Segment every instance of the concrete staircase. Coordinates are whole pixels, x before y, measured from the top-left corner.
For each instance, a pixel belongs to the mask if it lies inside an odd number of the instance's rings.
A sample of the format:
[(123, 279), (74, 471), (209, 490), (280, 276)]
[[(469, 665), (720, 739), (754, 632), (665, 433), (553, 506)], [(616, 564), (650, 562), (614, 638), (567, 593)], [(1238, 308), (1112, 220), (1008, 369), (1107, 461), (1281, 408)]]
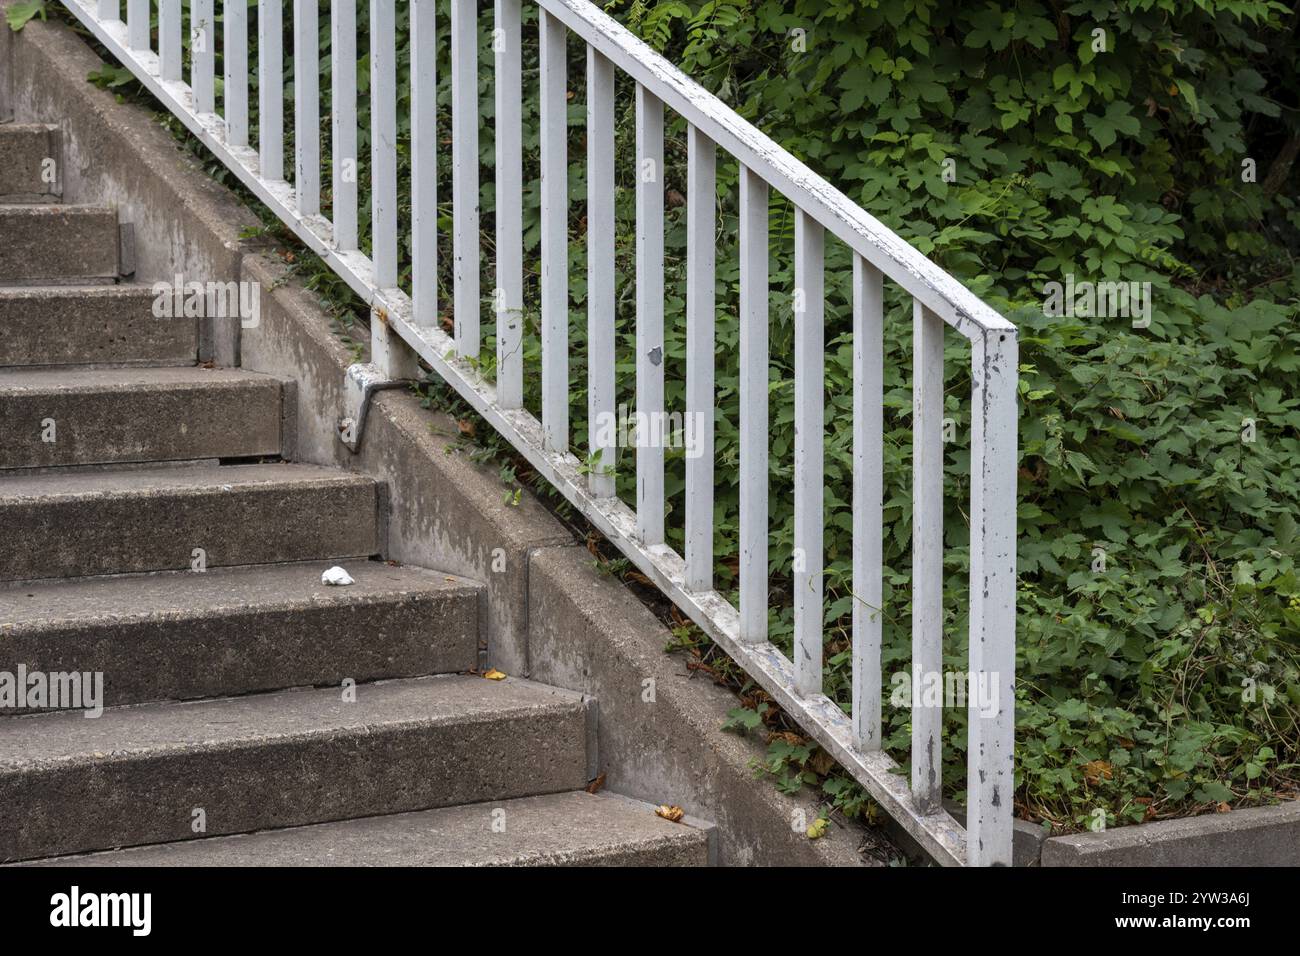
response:
[[(385, 489), (369, 476), (292, 461), (293, 384), (247, 371), (198, 364), (199, 320), (154, 318), (150, 288), (123, 281), (131, 260), (114, 208), (65, 203), (57, 173), (59, 133), (55, 127), (0, 124), (0, 860), (103, 865), (706, 864), (710, 833), (658, 818), (647, 804), (583, 790), (595, 768), (592, 703), (571, 692), (516, 679), (493, 681), (477, 675), (482, 585), (441, 572), (385, 563)], [(29, 696), (32, 675), (103, 674), (102, 716), (51, 708)], [(355, 585), (326, 587), (320, 573), (335, 563), (348, 568)]]

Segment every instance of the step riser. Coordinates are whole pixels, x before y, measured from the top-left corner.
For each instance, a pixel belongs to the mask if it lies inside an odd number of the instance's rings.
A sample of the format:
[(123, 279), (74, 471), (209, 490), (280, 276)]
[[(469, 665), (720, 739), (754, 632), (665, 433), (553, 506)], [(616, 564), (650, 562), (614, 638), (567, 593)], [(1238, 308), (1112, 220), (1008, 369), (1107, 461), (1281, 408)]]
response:
[(20, 580), (191, 568), (196, 548), (205, 549), (207, 567), (261, 564), (374, 555), (379, 549), (376, 487), (370, 484), (350, 483), (318, 486), (271, 485), (178, 491), (166, 489), (143, 493), (0, 500), (0, 524), (9, 540), (29, 544), (0, 550), (0, 580)]
[(523, 716), (509, 714), (471, 722), (387, 727), (263, 743), (253, 747), (216, 746), (184, 753), (101, 760), (50, 769), (0, 772), (0, 804), (13, 824), (0, 829), (0, 861), (13, 861), (114, 847), (193, 839), (195, 811), (202, 808), (210, 836), (531, 795), (581, 787), (586, 774), (585, 717), (580, 707)]
[(512, 866), (708, 866), (712, 836), (708, 830), (656, 818), (652, 806), (612, 796), (570, 792), (339, 822), (232, 837), (221, 837), (37, 861), (23, 865), (52, 866), (422, 866), (455, 867)]
[(198, 320), (156, 318), (152, 311), (154, 296), (150, 290), (128, 287), (104, 287), (91, 290), (69, 289), (0, 289), (0, 366), (79, 365), (88, 364), (178, 366), (195, 365), (198, 352)]
[(29, 202), (49, 203), (58, 201), (61, 196), (61, 136), (56, 126), (12, 125), (0, 126), (0, 203)]
[[(219, 614), (81, 626), (33, 626), (4, 630), (4, 612), (0, 609), (0, 671), (17, 674), (20, 662), (29, 673), (103, 673), (103, 705), (108, 707), (152, 701), (209, 698), (294, 687), (337, 685), (349, 678), (359, 683), (467, 671), (477, 666), (477, 597), (472, 593), (414, 593), (381, 600), (350, 602), (343, 587), (332, 606), (304, 604), (270, 610), (242, 609)], [(6, 713), (29, 713), (28, 708)]]
[(115, 212), (107, 209), (47, 206), (0, 207), (0, 281), (12, 283), (55, 281), (71, 282), (88, 280), (113, 281), (118, 275), (118, 224)]
[(281, 448), (280, 383), (269, 380), (94, 390), (5, 388), (0, 379), (0, 468), (39, 467), (126, 462), (156, 462), (210, 458), (234, 458), (279, 455)]

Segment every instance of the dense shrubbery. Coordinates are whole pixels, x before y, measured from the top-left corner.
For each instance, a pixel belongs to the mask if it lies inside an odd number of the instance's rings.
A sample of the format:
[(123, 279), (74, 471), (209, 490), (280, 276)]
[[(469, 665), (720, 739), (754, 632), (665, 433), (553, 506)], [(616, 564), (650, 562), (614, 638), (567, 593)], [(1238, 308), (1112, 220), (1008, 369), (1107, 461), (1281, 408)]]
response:
[[(963, 7), (909, 0), (708, 0), (614, 1), (608, 9), (884, 222), (966, 282), (1022, 328), (1018, 742), (1018, 810), (1065, 828), (1087, 824), (1101, 807), (1111, 823), (1295, 790), (1300, 733), (1300, 585), (1295, 568), (1300, 487), (1300, 346), (1295, 153), (1300, 149), (1300, 96), (1295, 67), (1297, 14), (1278, 3), (1241, 0), (981, 3)], [(827, 625), (828, 692), (847, 705), (850, 524), (848, 255), (828, 243)], [(886, 674), (906, 668), (909, 655), (910, 417), (910, 306), (891, 293), (886, 366)], [(773, 639), (789, 641), (788, 574), (791, 539), (791, 221), (789, 205), (773, 197), (772, 336)], [(946, 606), (951, 667), (965, 667), (968, 350), (950, 336), (947, 405), (958, 439), (948, 445)], [(736, 461), (735, 165), (720, 164), (718, 458)], [(684, 208), (684, 133), (679, 120), (668, 132), (668, 408), (684, 407)], [(574, 435), (585, 445), (585, 249), (581, 70), (572, 68), (571, 147)], [(1133, 328), (1128, 319), (1044, 317), (1043, 284), (1066, 278), (1152, 283), (1155, 304), (1150, 328)], [(630, 402), (633, 250), (631, 96), (619, 96), (620, 395)], [(825, 769), (809, 745), (774, 736), (769, 767), (789, 786), (819, 782), (842, 807), (860, 806), (860, 792)], [(525, 104), (530, 275), (529, 359), (537, 359), (535, 90)], [(737, 494), (732, 469), (718, 470), (720, 587), (733, 587)], [(961, 796), (964, 713), (950, 713), (949, 792)], [(681, 458), (669, 462), (670, 538), (680, 545)], [(887, 708), (887, 746), (905, 759), (908, 712)], [(483, 30), (483, 111), (491, 115), (490, 49)], [(335, 301), (346, 297), (320, 269), (312, 278)], [(484, 186), (485, 234), (491, 235), (492, 188)], [(623, 459), (619, 486), (631, 497), (630, 458)], [(481, 155), (490, 182), (492, 135), (486, 131)]]

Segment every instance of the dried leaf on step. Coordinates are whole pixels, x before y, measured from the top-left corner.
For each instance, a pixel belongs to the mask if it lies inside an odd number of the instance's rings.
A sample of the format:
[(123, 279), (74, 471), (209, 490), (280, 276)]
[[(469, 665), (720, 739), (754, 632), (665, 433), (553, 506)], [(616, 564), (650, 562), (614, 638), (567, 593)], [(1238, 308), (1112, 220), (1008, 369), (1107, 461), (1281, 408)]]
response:
[(1103, 760), (1093, 760), (1083, 765), (1084, 776), (1088, 783), (1095, 785), (1104, 780), (1111, 780), (1114, 774), (1112, 765)]
[(485, 679), (497, 681), (503, 680), (508, 676), (503, 672), (494, 668), (487, 671), (483, 674)]
[(457, 422), (460, 433), (465, 436), (472, 438), (475, 434), (475, 427), (474, 423), (466, 419), (461, 419)]
[(681, 807), (673, 805), (661, 805), (655, 809), (655, 814), (671, 822), (680, 822), (684, 815), (684, 811)]
[(806, 831), (807, 836), (811, 839), (818, 839), (825, 835), (828, 825), (828, 820), (825, 818), (818, 818), (809, 825)]
[(597, 794), (603, 787), (607, 776), (603, 772), (589, 782), (585, 790), (588, 794)]
[(826, 775), (834, 767), (835, 763), (834, 759), (828, 752), (823, 749), (819, 748), (811, 757), (808, 761), (808, 766), (812, 771), (820, 776)]

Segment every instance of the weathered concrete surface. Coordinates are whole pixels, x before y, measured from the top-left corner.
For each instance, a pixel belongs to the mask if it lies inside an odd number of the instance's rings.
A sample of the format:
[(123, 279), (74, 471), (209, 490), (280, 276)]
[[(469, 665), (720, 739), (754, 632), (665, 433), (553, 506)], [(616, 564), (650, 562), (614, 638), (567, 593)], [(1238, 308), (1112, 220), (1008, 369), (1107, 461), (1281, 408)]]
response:
[(477, 663), (479, 585), (443, 573), (358, 559), (342, 562), (356, 583), (346, 587), (323, 586), (320, 573), (332, 562), (212, 569), (206, 573), (178, 572), (71, 579), (0, 586), (0, 671), (15, 673), (20, 663), (30, 672), (101, 672), (104, 676), (104, 705), (113, 706), (155, 700), (212, 697), (299, 686), (338, 684), (347, 677), (359, 682), (471, 670)]
[(0, 468), (42, 467), (81, 464), (275, 456), (281, 452), (281, 383), (272, 377), (237, 369), (188, 368), (77, 369), (0, 369)]
[(59, 162), (61, 147), (58, 127), (45, 124), (0, 124), (0, 202), (57, 202), (61, 196), (61, 185), (59, 181)]
[(519, 681), (493, 682), (478, 677), (446, 676), (357, 686), (355, 702), (347, 702), (339, 688), (293, 691), (190, 703), (151, 704), (111, 709), (95, 720), (73, 713), (19, 716), (0, 721), (0, 807), (22, 826), (0, 828), (0, 860), (6, 861), (193, 838), (193, 810), (203, 808), (209, 836), (577, 789), (585, 782), (586, 707), (576, 695)]
[(180, 366), (195, 364), (198, 350), (198, 321), (194, 319), (158, 319), (152, 313), (154, 294), (147, 285), (103, 285), (85, 287), (71, 286), (52, 288), (0, 288), (0, 364), (11, 366), (97, 364)]
[[(227, 190), (203, 173), (198, 159), (184, 151), (147, 111), (122, 107), (113, 94), (85, 81), (88, 73), (102, 66), (97, 56), (62, 23), (31, 21), (8, 44), (12, 85), (5, 104), (16, 121), (59, 125), (64, 149), (62, 176), (65, 201), (115, 206), (120, 222), (131, 224), (134, 232), (137, 282), (170, 281), (180, 272), (186, 281), (228, 280), (237, 275), (241, 256), (248, 243), (240, 238), (241, 231), (258, 227), (258, 219)], [(202, 356), (223, 365), (238, 365), (238, 319), (210, 319), (203, 322)], [(0, 0), (1, 7), (15, 0)]]
[(656, 817), (650, 805), (577, 791), (363, 819), (64, 858), (51, 865), (92, 866), (700, 866), (708, 863), (708, 833)]
[(298, 455), (305, 460), (360, 469), (388, 482), (390, 500), (388, 555), (405, 563), (436, 567), (485, 582), (485, 662), (525, 677), (530, 671), (527, 649), (527, 555), (538, 548), (570, 542), (573, 538), (531, 495), (523, 495), (517, 505), (507, 502), (509, 490), (490, 469), (475, 464), (453, 447), (458, 431), (454, 420), (421, 408), (419, 399), (407, 390), (380, 392), (372, 402), (359, 454), (354, 456), (338, 438), (335, 425), (343, 406), (343, 373), (354, 357), (329, 327), (313, 295), (288, 278), (285, 266), (264, 256), (246, 256), (242, 280), (257, 282), (263, 291), (258, 328), (243, 330), (244, 366), (298, 381), (301, 398), (297, 421)]
[(0, 282), (11, 284), (89, 280), (115, 281), (119, 271), (118, 244), (118, 220), (114, 208), (98, 205), (64, 206), (60, 205), (32, 204), (26, 205), (0, 206)]
[(208, 567), (256, 564), (371, 555), (381, 550), (378, 522), (378, 485), (367, 477), (304, 465), (276, 464), (211, 467), (161, 468), (29, 475), (0, 475), (0, 525), (9, 541), (30, 542), (32, 546), (0, 549), (0, 580), (189, 569), (195, 548), (204, 548)]
[(1151, 867), (1300, 866), (1300, 800), (1279, 805), (1120, 827), (1096, 833), (1089, 832), (1049, 838), (1043, 842), (1041, 861), (1042, 866), (1082, 866), (1095, 867), (1128, 866)]
[(679, 805), (693, 815), (717, 822), (720, 864), (853, 865), (863, 861), (858, 851), (863, 831), (833, 824), (822, 839), (810, 841), (803, 830), (818, 814), (812, 799), (795, 800), (777, 792), (769, 780), (755, 780), (751, 761), (764, 755), (757, 742), (719, 730), (729, 710), (738, 705), (733, 694), (701, 675), (687, 673), (683, 660), (663, 653), (668, 634), (661, 623), (622, 585), (597, 573), (585, 548), (571, 546), (539, 550), (530, 559), (529, 592), (530, 645), (534, 679), (577, 690), (598, 700), (598, 753), (607, 788), (644, 799)]

